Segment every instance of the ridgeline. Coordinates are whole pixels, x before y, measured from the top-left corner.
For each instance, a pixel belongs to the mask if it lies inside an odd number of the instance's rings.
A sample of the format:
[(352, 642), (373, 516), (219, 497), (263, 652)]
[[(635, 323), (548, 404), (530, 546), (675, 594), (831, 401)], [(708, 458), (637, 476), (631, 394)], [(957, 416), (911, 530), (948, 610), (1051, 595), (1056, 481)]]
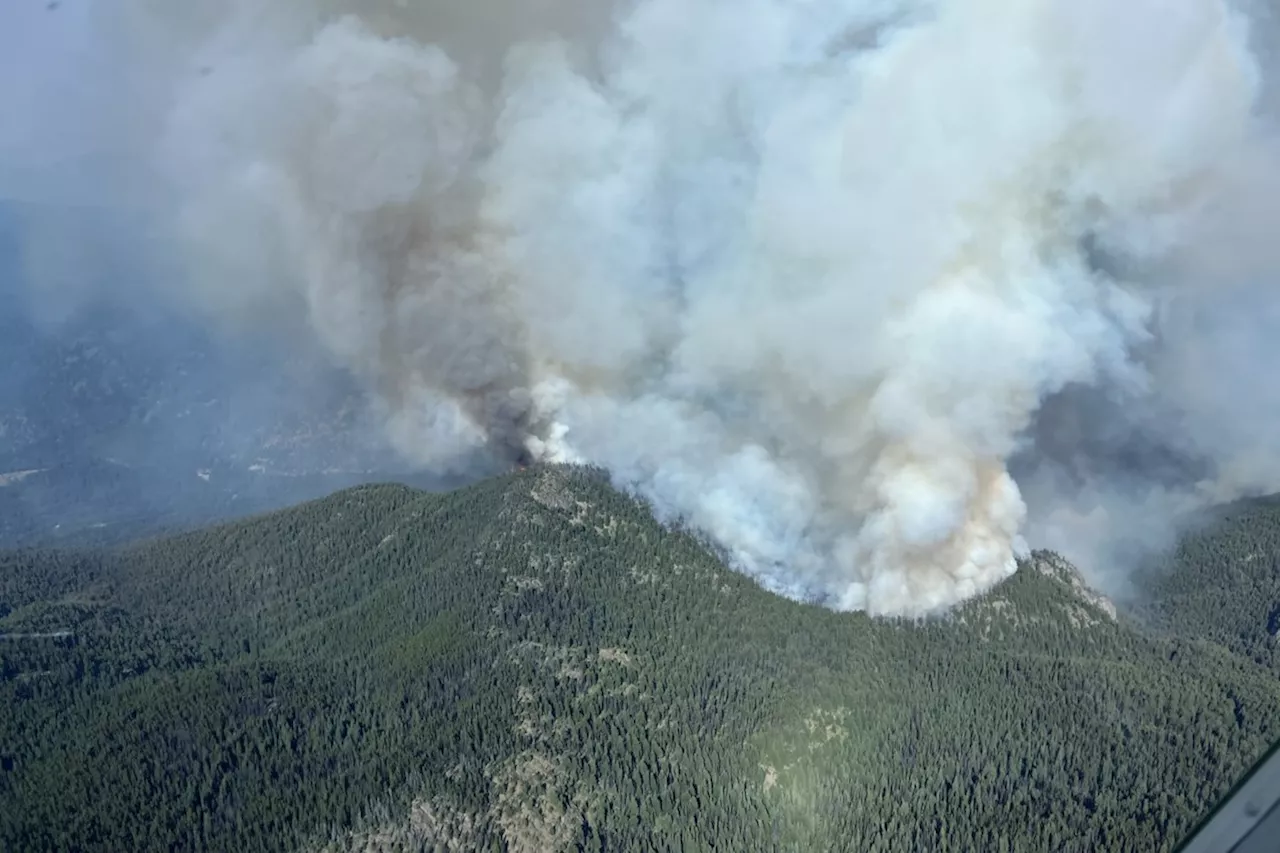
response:
[(1272, 648), (1280, 619), (1280, 509), (1253, 504), (1192, 538), (1151, 584), (1157, 594), (1140, 615), (1122, 614), (1083, 587), (1070, 565), (1039, 552), (998, 589), (945, 617), (917, 623), (879, 621), (782, 600), (728, 569), (693, 537), (658, 525), (642, 504), (613, 490), (596, 470), (538, 467), (440, 495), (392, 485), (356, 487), (288, 510), (127, 547), (0, 552), (0, 850), (467, 851), (1168, 851), (1280, 734), (1280, 687)]

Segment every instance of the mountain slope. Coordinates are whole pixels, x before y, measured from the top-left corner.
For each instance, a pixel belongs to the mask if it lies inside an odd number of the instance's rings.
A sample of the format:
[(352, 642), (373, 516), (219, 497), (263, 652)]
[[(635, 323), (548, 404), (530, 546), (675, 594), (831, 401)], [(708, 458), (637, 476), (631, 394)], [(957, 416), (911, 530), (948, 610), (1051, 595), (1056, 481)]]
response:
[(1280, 495), (1268, 498), (1240, 501), (1223, 507), (1199, 529), (1184, 537), (1172, 554), (1152, 567), (1142, 583), (1155, 594), (1144, 616), (1171, 636), (1201, 639), (1224, 646), (1280, 673), (1280, 524)]
[(993, 593), (945, 618), (915, 625), (880, 622), (781, 600), (727, 569), (692, 537), (657, 525), (645, 509), (589, 470), (537, 468), (442, 495), (395, 486), (359, 487), (283, 512), (114, 551), (12, 551), (0, 557), (0, 702), (0, 849), (354, 850), (1167, 850), (1280, 732), (1280, 685), (1272, 673), (1203, 634), (1186, 639), (1142, 628), (1083, 591), (1068, 564), (1042, 553)]

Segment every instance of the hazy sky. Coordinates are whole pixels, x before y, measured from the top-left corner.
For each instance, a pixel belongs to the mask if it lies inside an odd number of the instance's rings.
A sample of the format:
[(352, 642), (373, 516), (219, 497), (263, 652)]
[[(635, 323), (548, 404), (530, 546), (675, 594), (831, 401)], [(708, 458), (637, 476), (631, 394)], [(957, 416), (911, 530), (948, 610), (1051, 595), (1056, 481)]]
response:
[[(122, 137), (114, 137), (111, 128), (127, 126), (111, 119), (126, 119), (125, 105), (119, 102), (121, 67), (111, 60), (106, 46), (92, 38), (91, 19), (96, 12), (93, 0), (61, 0), (53, 9), (47, 0), (6, 0), (0, 6), (0, 199), (24, 202), (90, 204), (99, 202), (103, 178), (120, 175), (119, 170), (95, 168), (105, 158), (120, 159)], [(121, 180), (111, 181), (115, 194), (121, 190)]]
[(0, 154), (8, 165), (26, 164), (34, 153), (41, 151), (48, 160), (82, 153), (90, 144), (82, 132), (82, 117), (94, 109), (93, 84), (96, 75), (108, 70), (88, 38), (90, 9), (85, 2), (67, 2), (52, 10), (38, 0), (8, 0), (0, 9), (0, 101), (4, 106), (4, 121), (0, 125)]

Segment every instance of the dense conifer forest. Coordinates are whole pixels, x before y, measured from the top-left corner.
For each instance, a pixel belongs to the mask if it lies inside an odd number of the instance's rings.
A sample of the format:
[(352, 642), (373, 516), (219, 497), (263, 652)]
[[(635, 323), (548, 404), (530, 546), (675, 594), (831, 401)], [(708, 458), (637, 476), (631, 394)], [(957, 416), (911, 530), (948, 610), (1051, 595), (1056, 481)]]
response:
[(1229, 508), (1143, 581), (1155, 594), (1129, 613), (1086, 591), (1071, 566), (1050, 553), (1036, 553), (1009, 582), (948, 616), (917, 623), (879, 621), (782, 600), (728, 569), (691, 536), (656, 524), (644, 506), (612, 489), (599, 471), (539, 467), (440, 495), (392, 485), (358, 487), (288, 510), (169, 538), (107, 548), (7, 551), (0, 562), (0, 851), (361, 851), (1169, 851), (1280, 733), (1280, 691), (1274, 640), (1280, 629), (1280, 506), (1261, 501)]

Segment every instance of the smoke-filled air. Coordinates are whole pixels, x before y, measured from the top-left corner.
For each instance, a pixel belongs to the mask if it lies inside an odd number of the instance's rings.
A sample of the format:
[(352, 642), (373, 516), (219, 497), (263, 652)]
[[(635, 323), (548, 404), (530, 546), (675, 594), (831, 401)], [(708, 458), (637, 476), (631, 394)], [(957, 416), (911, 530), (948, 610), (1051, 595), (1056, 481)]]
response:
[(482, 471), (532, 460), (589, 462), (721, 547), (736, 567), (779, 594), (873, 614), (928, 614), (974, 596), (1010, 575), (1027, 546), (1060, 548), (1102, 584), (1129, 551), (1159, 543), (1181, 511), (1277, 486), (1280, 458), (1270, 444), (1280, 407), (1268, 330), (1280, 322), (1271, 292), (1280, 246), (1272, 234), (1280, 191), (1269, 118), (1269, 21), (1226, 0), (470, 0), (452, 3), (404, 0), (130, 0), (77, 7), (69, 0), (51, 14), (76, 16), (101, 69), (95, 113), (78, 130), (111, 141), (128, 200), (153, 217), (150, 246), (171, 272), (159, 294), (204, 310), (211, 326), (269, 335), (302, 317), (330, 357), (376, 393), (390, 439), (409, 462), (429, 469)]

